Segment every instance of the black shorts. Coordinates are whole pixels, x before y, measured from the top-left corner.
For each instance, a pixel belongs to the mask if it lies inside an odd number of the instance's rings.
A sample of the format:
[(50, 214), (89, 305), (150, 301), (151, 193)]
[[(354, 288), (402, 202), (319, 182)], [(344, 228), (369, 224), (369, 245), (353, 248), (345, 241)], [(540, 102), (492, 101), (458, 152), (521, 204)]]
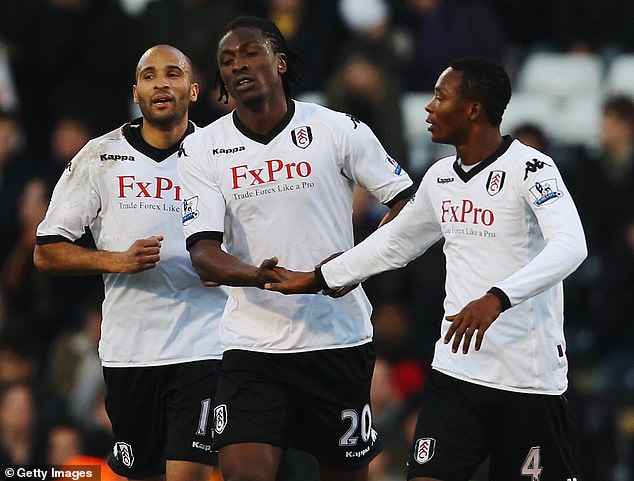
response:
[(291, 447), (305, 451), (315, 456), (321, 464), (332, 469), (351, 470), (366, 466), (380, 451), (380, 443), (373, 427), (370, 403), (370, 387), (374, 364), (374, 351), (371, 343), (356, 347), (284, 354), (274, 354), (235, 350), (225, 352), (219, 374), (218, 387), (214, 412), (214, 448), (236, 443), (251, 442), (271, 444), (285, 449)]
[(481, 463), (490, 454), (489, 481), (581, 481), (575, 457), (577, 435), (573, 414), (565, 395), (546, 395), (519, 393), (486, 387), (463, 381), (432, 370), (425, 386), (421, 409), (408, 462), (408, 479), (416, 477), (431, 477), (449, 481), (468, 481)]
[(124, 477), (139, 479), (165, 473), (167, 460), (191, 461), (217, 466), (217, 452), (212, 450), (213, 427), (211, 423), (211, 412), (217, 381), (216, 369), (220, 361), (206, 360), (164, 366), (119, 368), (103, 368), (106, 390), (105, 406), (113, 428), (115, 444), (108, 462), (114, 472)]

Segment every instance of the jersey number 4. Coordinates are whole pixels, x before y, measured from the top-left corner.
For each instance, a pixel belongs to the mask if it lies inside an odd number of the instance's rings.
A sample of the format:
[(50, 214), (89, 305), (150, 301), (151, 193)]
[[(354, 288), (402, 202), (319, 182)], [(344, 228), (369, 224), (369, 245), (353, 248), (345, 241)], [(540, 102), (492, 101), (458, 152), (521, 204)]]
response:
[(541, 455), (540, 447), (532, 447), (529, 451), (522, 465), (521, 470), (521, 476), (531, 476), (530, 481), (540, 481), (543, 469), (540, 465), (540, 453)]

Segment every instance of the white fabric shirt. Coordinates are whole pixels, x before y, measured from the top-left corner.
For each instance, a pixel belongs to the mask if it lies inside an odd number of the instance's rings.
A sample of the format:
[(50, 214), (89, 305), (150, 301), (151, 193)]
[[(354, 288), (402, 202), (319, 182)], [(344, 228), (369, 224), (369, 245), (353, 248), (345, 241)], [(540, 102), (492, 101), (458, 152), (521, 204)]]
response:
[(56, 186), (45, 218), (37, 229), (38, 244), (65, 240), (75, 241), (83, 234), (85, 226), (90, 226), (98, 250), (125, 251), (135, 240), (157, 235), (164, 235), (160, 254), (161, 259), (155, 268), (135, 274), (103, 274), (105, 297), (103, 304), (103, 318), (99, 352), (103, 365), (108, 367), (165, 365), (207, 359), (219, 359), (222, 355), (218, 336), (219, 323), (227, 298), (227, 288), (207, 288), (203, 286), (191, 263), (185, 244), (181, 224), (181, 191), (177, 168), (178, 155), (175, 147), (170, 154), (145, 144), (140, 137), (140, 121), (137, 120), (90, 142), (77, 154), (63, 173)]
[(401, 267), (420, 255), (435, 242), (443, 238), (447, 266), (445, 316), (456, 314), (469, 302), (480, 297), (493, 287), (500, 289), (508, 298), (512, 307), (502, 313), (486, 332), (480, 351), (475, 351), (472, 343), (468, 354), (451, 352), (451, 343), (444, 344), (443, 339), (451, 323), (442, 318), (440, 339), (436, 344), (433, 367), (451, 376), (479, 384), (511, 391), (551, 394), (561, 394), (567, 388), (567, 364), (563, 326), (563, 295), (562, 280), (578, 267), (587, 254), (583, 229), (573, 201), (553, 160), (538, 151), (506, 136), (501, 148), (492, 156), (465, 173), (454, 156), (442, 159), (430, 167), (414, 197), (394, 220), (381, 228), (356, 247), (323, 266), (322, 273), (329, 286), (334, 287), (357, 283), (376, 273)]
[[(233, 112), (189, 136), (184, 143), (179, 169), (183, 183), (183, 226), (188, 242), (222, 233), (227, 251), (244, 262), (257, 266), (264, 260), (277, 255), (280, 265), (295, 270), (309, 270), (332, 253), (353, 247), (352, 208), (353, 186), (357, 184), (369, 191), (382, 203), (388, 203), (412, 185), (411, 179), (386, 152), (369, 128), (354, 118), (311, 103), (295, 102), (290, 104), (289, 112), (275, 131), (265, 137), (246, 131)], [(311, 295), (288, 296), (252, 287), (230, 288), (230, 295), (221, 325), (221, 339), (225, 349), (245, 349), (271, 353), (307, 351), (360, 345), (371, 340), (370, 305), (361, 288), (340, 299)]]

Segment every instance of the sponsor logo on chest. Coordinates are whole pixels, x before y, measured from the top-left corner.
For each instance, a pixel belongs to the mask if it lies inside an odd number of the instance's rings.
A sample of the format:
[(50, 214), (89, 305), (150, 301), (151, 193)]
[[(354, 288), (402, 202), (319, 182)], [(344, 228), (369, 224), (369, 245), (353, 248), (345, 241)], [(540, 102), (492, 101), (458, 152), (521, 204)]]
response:
[(279, 159), (272, 159), (264, 161), (263, 167), (253, 168), (246, 164), (230, 167), (232, 185), (232, 189), (239, 189), (252, 186), (259, 186), (275, 182), (301, 178), (302, 179), (309, 177), (312, 171), (311, 165), (308, 161), (290, 162), (286, 163)]
[(458, 201), (451, 199), (441, 201), (440, 218), (441, 223), (456, 223), (480, 225), (491, 226), (495, 220), (495, 214), (491, 209), (479, 207), (471, 200), (465, 199)]
[(134, 175), (116, 175), (117, 187), (117, 197), (121, 199), (132, 198), (146, 198), (161, 199), (180, 201), (181, 187), (175, 184), (173, 180), (167, 177), (154, 177), (150, 180), (140, 179)]

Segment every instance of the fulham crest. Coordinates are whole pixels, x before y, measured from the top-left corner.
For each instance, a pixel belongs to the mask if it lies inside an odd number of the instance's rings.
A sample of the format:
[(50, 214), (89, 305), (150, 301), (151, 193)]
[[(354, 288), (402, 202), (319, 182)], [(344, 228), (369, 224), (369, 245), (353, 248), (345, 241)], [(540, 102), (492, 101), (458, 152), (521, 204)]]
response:
[(123, 442), (116, 442), (113, 448), (113, 457), (118, 461), (124, 466), (128, 468), (132, 467), (134, 461), (134, 457), (131, 445), (127, 443)]
[(311, 127), (307, 126), (302, 126), (292, 130), (291, 135), (293, 143), (297, 146), (303, 149), (307, 148), (311, 143), (313, 139)]
[(487, 193), (492, 196), (498, 194), (501, 190), (503, 186), (506, 173), (500, 170), (493, 170), (489, 175), (486, 185)]
[(221, 434), (224, 430), (226, 426), (228, 418), (227, 413), (227, 408), (225, 404), (221, 404), (214, 408), (214, 430), (217, 434)]
[(432, 438), (420, 438), (415, 442), (414, 454), (414, 458), (417, 463), (423, 464), (430, 460), (434, 455), (436, 439)]

